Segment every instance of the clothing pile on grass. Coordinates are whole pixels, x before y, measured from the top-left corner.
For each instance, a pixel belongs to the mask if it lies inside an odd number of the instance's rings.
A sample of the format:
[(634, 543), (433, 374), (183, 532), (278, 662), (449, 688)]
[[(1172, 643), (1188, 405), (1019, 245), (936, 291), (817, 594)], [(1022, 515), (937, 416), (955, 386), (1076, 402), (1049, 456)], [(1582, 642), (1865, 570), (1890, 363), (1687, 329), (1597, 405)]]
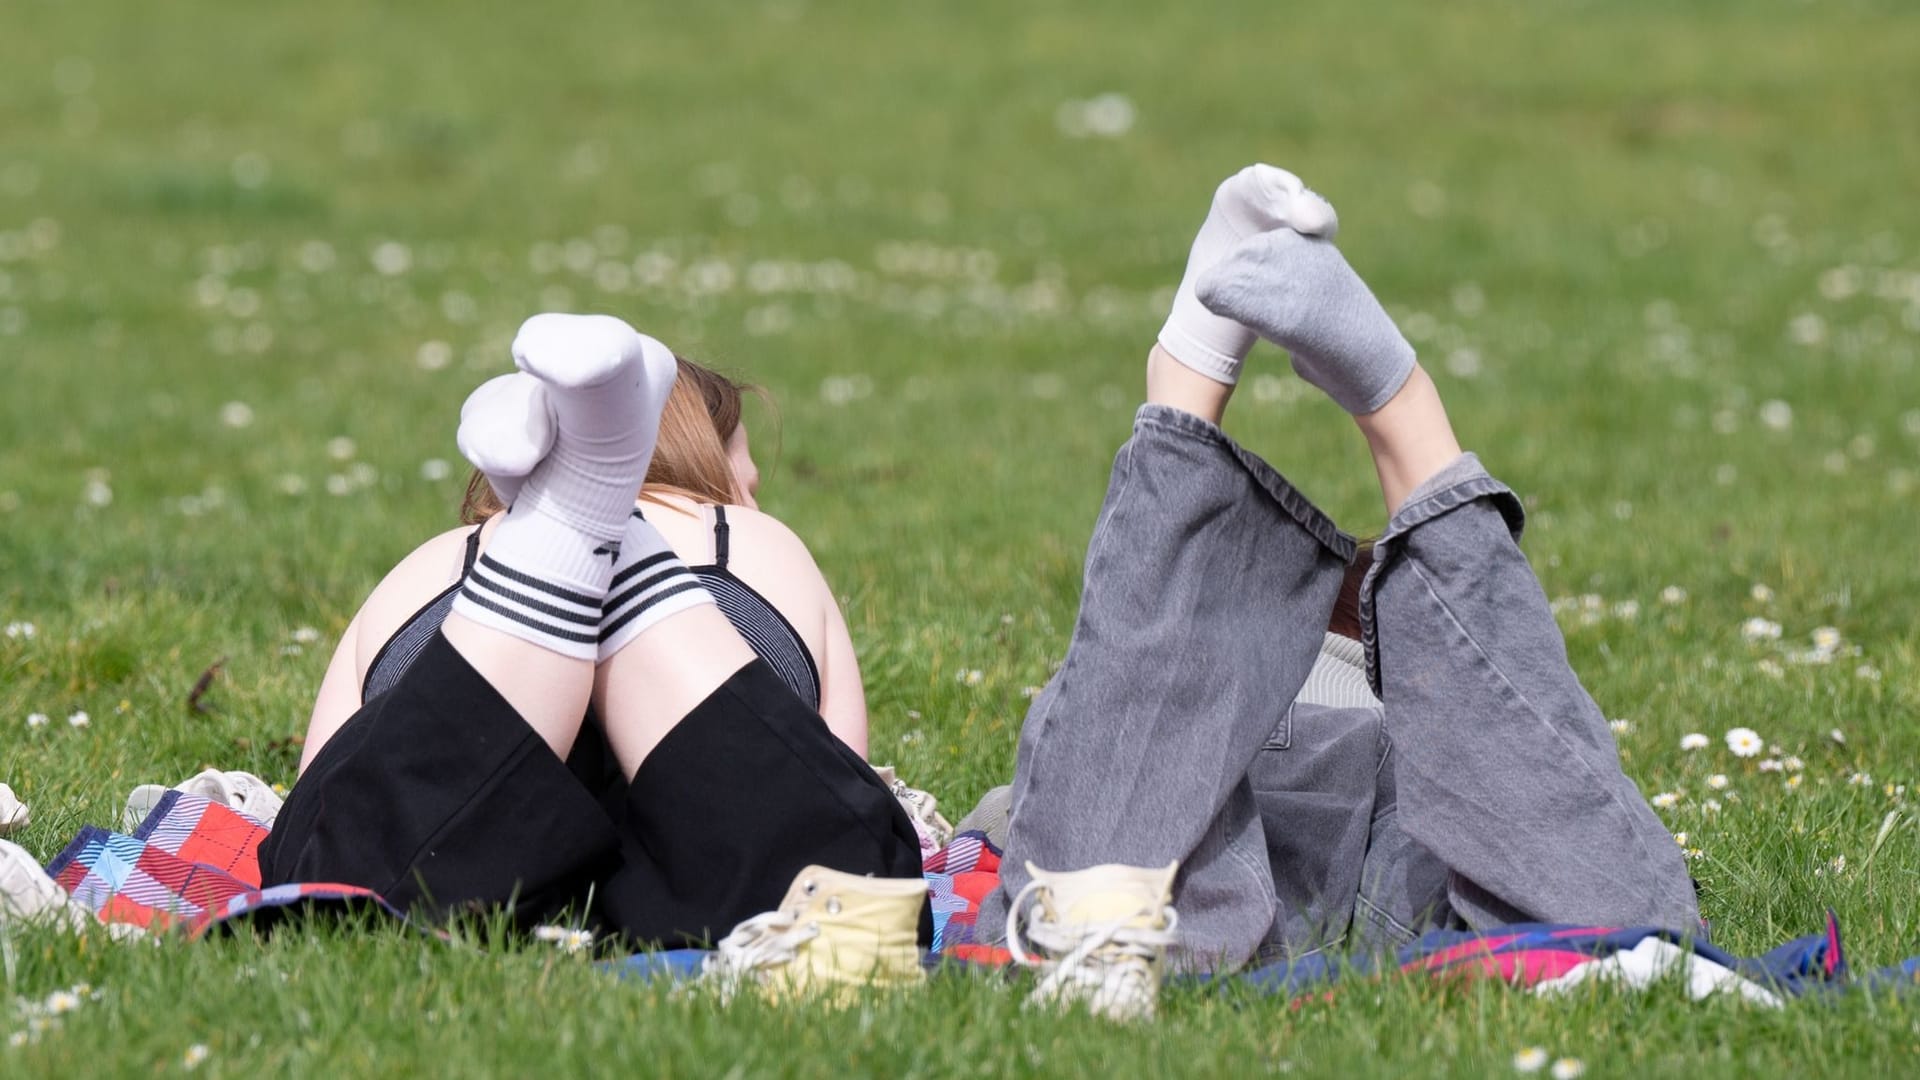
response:
[[(1330, 994), (1341, 980), (1399, 975), (1474, 979), (1491, 978), (1544, 995), (1599, 981), (1635, 988), (1677, 979), (1694, 999), (1727, 992), (1761, 1005), (1778, 1006), (1787, 998), (1864, 987), (1892, 990), (1920, 988), (1920, 957), (1858, 975), (1849, 969), (1836, 916), (1828, 911), (1822, 932), (1791, 940), (1760, 956), (1744, 957), (1658, 929), (1525, 923), (1479, 931), (1432, 931), (1388, 956), (1314, 954), (1209, 980), (1293, 999)], [(47, 876), (100, 923), (152, 933), (177, 932), (195, 940), (223, 927), (311, 908), (368, 910), (405, 922), (408, 917), (369, 889), (334, 883), (294, 883), (262, 888), (256, 852), (272, 825), (222, 800), (180, 790), (152, 789), (132, 799), (128, 813), (146, 812), (126, 833), (86, 826), (45, 868)], [(1000, 851), (988, 834), (963, 822), (960, 831), (926, 830), (925, 873), (935, 932), (927, 964), (954, 971), (1004, 968), (1012, 961), (1005, 949), (972, 938), (980, 905), (999, 883)], [(680, 949), (639, 953), (607, 966), (624, 978), (681, 979), (697, 976), (708, 950)]]

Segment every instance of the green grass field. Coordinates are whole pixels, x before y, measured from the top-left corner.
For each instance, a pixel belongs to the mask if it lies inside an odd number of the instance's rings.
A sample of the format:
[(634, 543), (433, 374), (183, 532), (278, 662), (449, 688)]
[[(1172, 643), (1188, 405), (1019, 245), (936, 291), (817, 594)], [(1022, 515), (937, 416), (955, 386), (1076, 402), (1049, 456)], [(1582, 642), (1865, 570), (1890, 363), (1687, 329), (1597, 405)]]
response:
[[(1611, 717), (1631, 774), (1687, 835), (1718, 944), (1755, 953), (1839, 913), (1860, 967), (1920, 952), (1920, 715), (1920, 201), (1920, 13), (1899, 0), (1273, 4), (760, 2), (731, 4), (77, 5), (8, 0), (0, 27), (0, 598), (0, 645), (0, 774), (35, 810), (19, 842), (46, 859), (83, 823), (112, 824), (129, 787), (221, 765), (287, 782), (330, 644), (382, 572), (423, 537), (450, 525), (464, 476), (451, 433), (465, 391), (506, 366), (505, 342), (537, 309), (606, 310), (768, 389), (778, 408), (750, 415), (767, 476), (762, 503), (804, 535), (843, 597), (868, 681), (875, 755), (958, 811), (1010, 774), (1025, 696), (1063, 656), (1094, 508), (1139, 392), (1144, 357), (1214, 183), (1251, 159), (1295, 168), (1342, 210), (1342, 246), (1421, 349), (1467, 442), (1528, 501), (1527, 551), (1559, 607), (1577, 669)], [(614, 982), (577, 955), (437, 943), (380, 925), (141, 948), (0, 928), (1, 1076), (159, 1075), (190, 1067), (208, 1075), (1503, 1074), (1523, 1046), (1582, 1060), (1588, 1074), (1900, 1074), (1920, 1055), (1920, 1010), (1866, 994), (1768, 1012), (1661, 989), (1542, 1002), (1499, 986), (1353, 983), (1328, 1003), (1172, 992), (1149, 1029), (1025, 1013), (1006, 987), (964, 979), (838, 1012), (715, 1004)], [(1227, 423), (1357, 533), (1383, 521), (1360, 437), (1263, 346)], [(99, 996), (38, 1027), (28, 1008), (81, 981)], [(1741, 760), (1721, 740), (1736, 725), (1779, 749)], [(186, 708), (194, 682), (218, 661), (205, 713)], [(1753, 618), (1779, 625), (1777, 641), (1742, 634)]]

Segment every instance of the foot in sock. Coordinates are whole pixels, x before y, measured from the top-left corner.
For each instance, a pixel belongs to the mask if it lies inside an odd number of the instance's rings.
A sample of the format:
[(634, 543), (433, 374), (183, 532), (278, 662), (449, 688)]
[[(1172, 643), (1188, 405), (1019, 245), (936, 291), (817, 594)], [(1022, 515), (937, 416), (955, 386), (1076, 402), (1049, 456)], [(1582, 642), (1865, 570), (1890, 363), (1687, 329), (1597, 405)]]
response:
[(522, 371), (492, 378), (471, 393), (463, 405), (456, 441), (463, 456), (485, 475), (500, 503), (511, 506), (525, 479), (553, 448), (555, 435), (553, 414), (541, 380)]
[(1237, 382), (1241, 364), (1256, 338), (1253, 332), (1238, 323), (1210, 312), (1194, 294), (1199, 276), (1248, 238), (1280, 227), (1330, 238), (1337, 232), (1337, 218), (1331, 205), (1304, 185), (1292, 172), (1258, 163), (1241, 170), (1218, 185), (1208, 215), (1196, 237), (1168, 319), (1159, 334), (1159, 342), (1178, 362), (1228, 386)]
[(1365, 415), (1387, 404), (1413, 371), (1415, 352), (1365, 284), (1331, 242), (1284, 229), (1260, 234), (1242, 243), (1198, 277), (1195, 290), (1200, 301), (1213, 314), (1243, 324), (1290, 353), (1294, 370), (1354, 415)]
[(602, 611), (633, 505), (651, 457), (662, 412), (678, 370), (671, 350), (613, 317), (546, 314), (528, 319), (513, 345), (517, 366), (541, 382), (555, 423), (552, 449), (525, 478), (511, 507), (454, 603), (455, 613), (566, 656), (598, 659)]

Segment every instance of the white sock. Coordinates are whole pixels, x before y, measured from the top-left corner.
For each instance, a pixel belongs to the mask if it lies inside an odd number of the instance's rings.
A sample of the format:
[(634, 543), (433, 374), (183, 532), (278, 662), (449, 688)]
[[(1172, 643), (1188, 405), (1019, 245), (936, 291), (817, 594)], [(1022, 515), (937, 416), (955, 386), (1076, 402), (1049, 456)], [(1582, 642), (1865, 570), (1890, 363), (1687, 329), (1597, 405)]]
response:
[(654, 527), (636, 508), (629, 517), (602, 611), (598, 660), (603, 663), (644, 631), (670, 615), (701, 604), (710, 604), (715, 601), (694, 573), (686, 567)]
[(1195, 296), (1196, 278), (1252, 235), (1284, 227), (1306, 234), (1331, 238), (1337, 231), (1337, 215), (1325, 199), (1310, 190), (1293, 173), (1268, 165), (1255, 163), (1225, 180), (1217, 187), (1210, 210), (1195, 240), (1171, 310), (1157, 340), (1179, 363), (1228, 386), (1237, 382), (1242, 363), (1257, 337), (1252, 330), (1209, 311)]
[(1250, 327), (1291, 354), (1294, 370), (1350, 412), (1361, 416), (1383, 407), (1404, 384), (1415, 366), (1415, 352), (1371, 292), (1331, 242), (1277, 229), (1244, 242), (1200, 277), (1197, 292), (1211, 310)]
[(552, 449), (555, 437), (553, 412), (540, 379), (523, 372), (516, 372), (492, 378), (473, 391), (463, 404), (456, 442), (463, 456), (485, 475), (501, 503), (511, 507), (524, 480)]
[(525, 478), (512, 505), (456, 600), (453, 609), (467, 618), (565, 655), (585, 659), (598, 658), (602, 611), (629, 516), (652, 454), (661, 414), (678, 370), (670, 349), (612, 317), (545, 314), (532, 317), (523, 326), (512, 348), (517, 365), (543, 383), (556, 427), (552, 450)]

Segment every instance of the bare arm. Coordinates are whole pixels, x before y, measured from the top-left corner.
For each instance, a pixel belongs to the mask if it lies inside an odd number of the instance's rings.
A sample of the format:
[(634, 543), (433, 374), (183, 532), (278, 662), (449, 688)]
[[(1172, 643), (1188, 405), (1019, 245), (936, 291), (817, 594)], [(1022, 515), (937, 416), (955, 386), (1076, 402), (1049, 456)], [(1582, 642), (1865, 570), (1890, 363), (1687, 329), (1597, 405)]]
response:
[(356, 615), (344, 632), (325, 673), (310, 717), (298, 770), (303, 774), (320, 750), (359, 708), (361, 703), (361, 683), (356, 659), (360, 617)]
[(843, 613), (823, 577), (821, 584), (823, 594), (825, 647), (819, 659), (821, 682), (821, 714), (834, 734), (863, 758), (868, 758), (868, 715), (863, 683), (857, 659)]
[(458, 578), (469, 526), (446, 532), (423, 543), (392, 569), (369, 596), (346, 629), (325, 674), (312, 711), (299, 766), (303, 773), (331, 737), (360, 709), (362, 688), (368, 667), (391, 636), (410, 617)]
[(820, 713), (836, 736), (865, 758), (868, 741), (868, 718), (863, 684), (846, 623), (834, 595), (804, 542), (780, 521), (761, 512), (743, 507), (728, 507), (727, 515), (733, 538), (729, 568), (773, 604), (798, 631), (819, 668), (821, 688)]

